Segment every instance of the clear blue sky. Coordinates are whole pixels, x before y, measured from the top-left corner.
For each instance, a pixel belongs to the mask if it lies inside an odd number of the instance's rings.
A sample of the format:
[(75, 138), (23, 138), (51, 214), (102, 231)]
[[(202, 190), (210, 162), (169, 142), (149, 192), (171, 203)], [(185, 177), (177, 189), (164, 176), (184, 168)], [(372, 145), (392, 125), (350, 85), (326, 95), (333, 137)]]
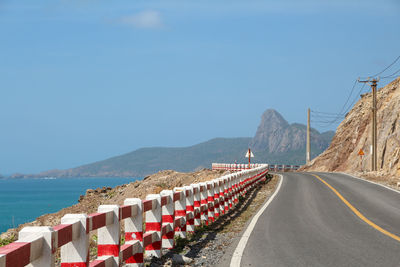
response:
[(188, 146), (216, 137), (254, 136), (262, 112), (268, 108), (275, 108), (290, 122), (306, 122), (307, 107), (320, 111), (339, 112), (356, 77), (380, 71), (400, 54), (400, 4), (399, 0), (287, 1), (150, 1), (38, 0), (34, 1), (22, 0), (16, 1), (0, 0), (0, 173), (9, 174), (15, 172), (32, 173), (55, 168), (69, 168), (131, 151), (144, 146)]

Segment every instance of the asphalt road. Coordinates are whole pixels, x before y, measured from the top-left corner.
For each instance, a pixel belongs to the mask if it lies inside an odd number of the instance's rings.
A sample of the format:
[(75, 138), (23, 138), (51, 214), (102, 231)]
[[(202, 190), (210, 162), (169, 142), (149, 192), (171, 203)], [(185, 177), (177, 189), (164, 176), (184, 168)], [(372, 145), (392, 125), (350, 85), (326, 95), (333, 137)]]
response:
[[(250, 237), (244, 250), (240, 266), (387, 266), (400, 266), (400, 242), (379, 231), (356, 215), (329, 187), (317, 178), (308, 173), (284, 173), (282, 186), (277, 195), (260, 217)], [(335, 189), (355, 208), (368, 220), (392, 234), (400, 236), (400, 194), (374, 184), (352, 178), (343, 174), (315, 173)]]

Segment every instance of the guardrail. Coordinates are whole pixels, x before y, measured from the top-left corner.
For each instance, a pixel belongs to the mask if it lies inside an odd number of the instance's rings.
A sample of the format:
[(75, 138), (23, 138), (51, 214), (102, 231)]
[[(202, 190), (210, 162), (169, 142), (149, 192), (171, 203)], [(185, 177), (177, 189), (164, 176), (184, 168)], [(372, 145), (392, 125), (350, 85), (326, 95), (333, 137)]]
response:
[(212, 163), (212, 169), (215, 170), (221, 170), (238, 171), (251, 169), (256, 168), (262, 166), (266, 166), (270, 171), (283, 172), (293, 171), (297, 170), (302, 166), (298, 165), (291, 165), (271, 164), (250, 164), (250, 168), (248, 164), (239, 164), (233, 163), (235, 164), (221, 163)]
[(212, 169), (215, 170), (221, 170), (238, 171), (247, 170), (257, 168), (263, 166), (269, 167), (268, 166), (268, 164), (250, 164), (250, 166), (249, 168), (249, 164), (239, 164), (233, 163), (235, 164), (221, 163), (212, 163)]
[[(265, 165), (251, 169), (233, 173), (207, 182), (162, 191), (158, 194), (147, 195), (145, 200), (134, 198), (129, 198), (124, 201), (124, 205), (102, 205), (98, 207), (98, 212), (91, 214), (68, 214), (61, 218), (61, 224), (53, 227), (25, 227), (19, 233), (19, 239), (15, 242), (0, 248), (0, 267), (18, 267), (27, 265), (34, 266), (55, 266), (55, 257), (57, 249), (61, 247), (61, 267), (78, 267), (85, 266), (98, 267), (119, 266), (124, 263), (128, 266), (143, 266), (144, 253), (150, 256), (161, 257), (162, 249), (174, 248), (174, 236), (184, 238), (198, 226), (211, 224), (219, 217), (235, 207), (238, 202), (239, 196), (245, 197), (248, 191), (264, 180), (268, 169)], [(89, 263), (89, 233), (97, 229), (97, 258)], [(124, 221), (125, 243), (121, 245), (121, 221)]]

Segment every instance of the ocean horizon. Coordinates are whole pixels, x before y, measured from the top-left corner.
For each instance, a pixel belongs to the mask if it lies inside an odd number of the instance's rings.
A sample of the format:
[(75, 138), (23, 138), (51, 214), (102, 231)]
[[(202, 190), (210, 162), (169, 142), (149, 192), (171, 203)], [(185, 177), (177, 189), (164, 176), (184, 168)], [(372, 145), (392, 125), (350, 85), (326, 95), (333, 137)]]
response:
[(14, 228), (21, 224), (33, 221), (38, 217), (45, 214), (56, 212), (64, 208), (77, 204), (80, 196), (85, 194), (87, 189), (95, 189), (103, 187), (114, 187), (143, 179), (142, 177), (130, 178), (102, 177), (79, 177), (61, 178), (47, 177), (45, 178), (19, 178), (15, 179), (9, 178), (4, 178), (0, 179), (0, 234), (6, 231), (10, 228)]

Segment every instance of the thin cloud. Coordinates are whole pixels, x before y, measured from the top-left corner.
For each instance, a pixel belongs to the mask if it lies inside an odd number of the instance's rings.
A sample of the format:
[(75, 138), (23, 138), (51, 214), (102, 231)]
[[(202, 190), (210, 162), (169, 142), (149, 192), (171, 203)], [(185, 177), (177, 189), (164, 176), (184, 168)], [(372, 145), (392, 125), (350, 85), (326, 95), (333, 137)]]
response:
[(159, 29), (164, 27), (164, 26), (160, 13), (157, 11), (151, 10), (147, 10), (149, 11), (144, 11), (131, 15), (122, 17), (119, 21), (123, 24), (128, 25), (135, 28), (144, 29)]

